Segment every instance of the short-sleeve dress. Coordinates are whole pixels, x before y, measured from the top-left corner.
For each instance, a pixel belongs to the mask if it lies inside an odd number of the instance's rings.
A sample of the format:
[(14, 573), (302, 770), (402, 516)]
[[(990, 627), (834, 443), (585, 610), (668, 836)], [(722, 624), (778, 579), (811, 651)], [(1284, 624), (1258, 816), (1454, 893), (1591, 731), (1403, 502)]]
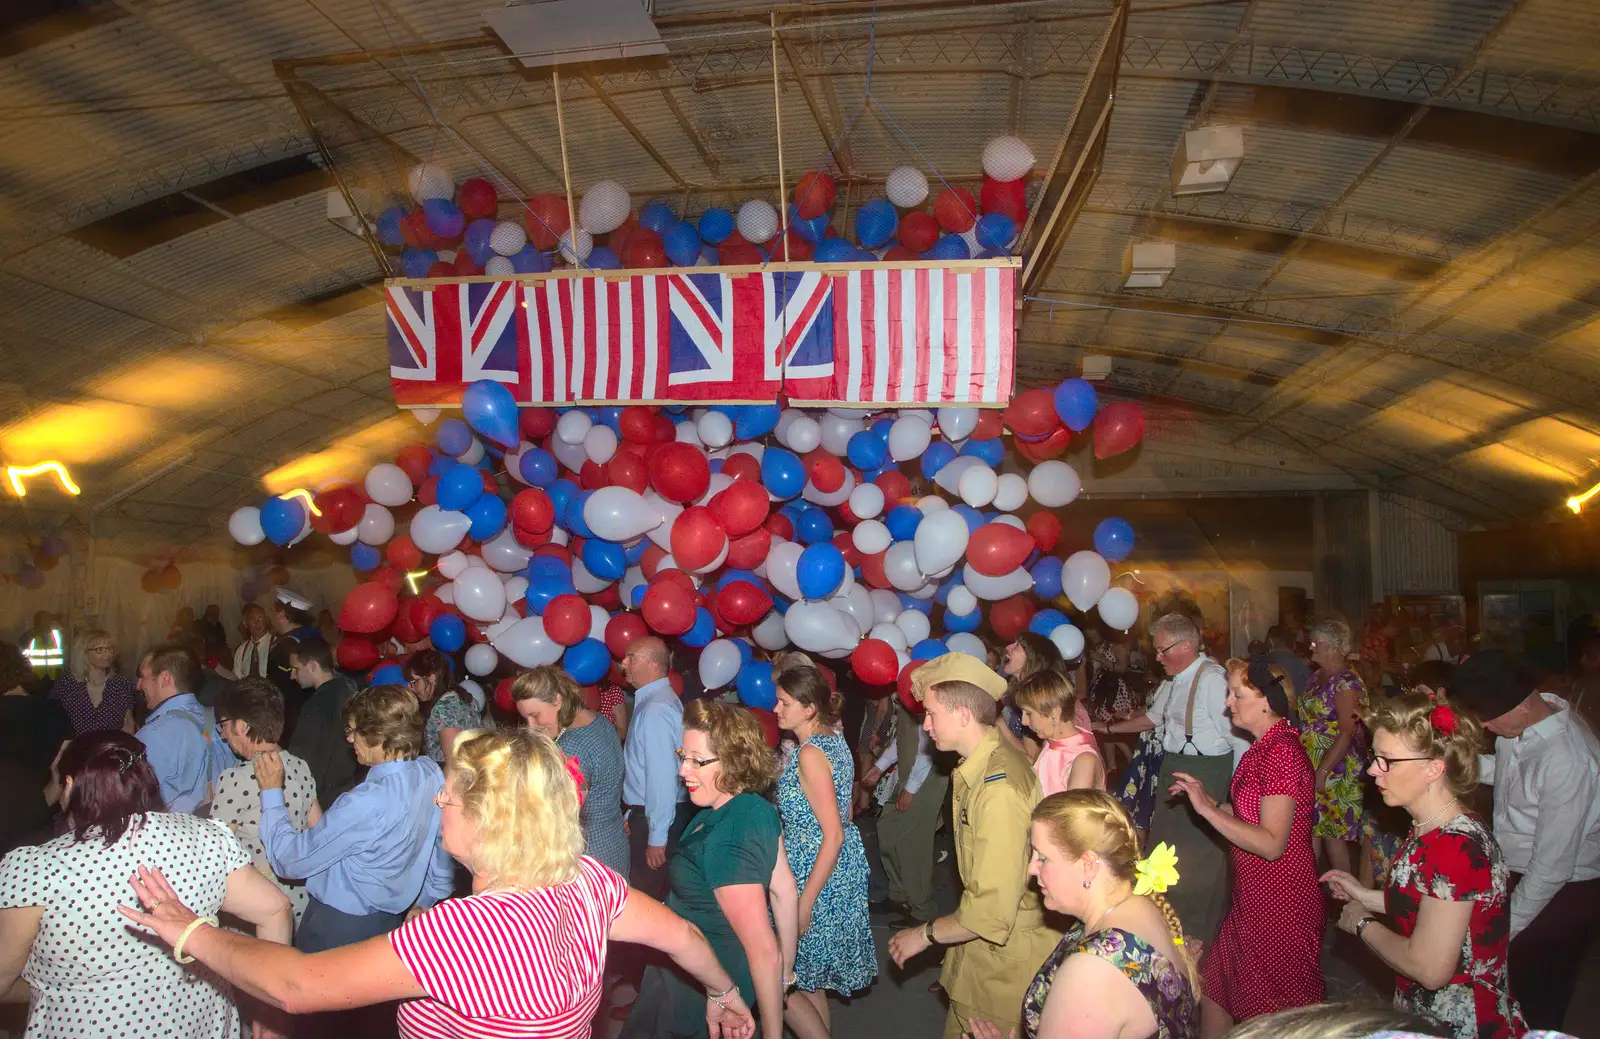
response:
[(1397, 1009), (1437, 1021), (1444, 1035), (1465, 1039), (1512, 1039), (1527, 1031), (1518, 1005), (1510, 993), (1507, 968), (1510, 923), (1509, 902), (1509, 872), (1497, 842), (1478, 815), (1463, 813), (1422, 836), (1411, 835), (1404, 841), (1393, 863), (1385, 890), (1387, 910), (1401, 936), (1409, 938), (1415, 929), (1423, 897), (1473, 902), (1459, 963), (1448, 984), (1431, 991), (1403, 975), (1397, 978), (1394, 1000)]
[[(745, 950), (716, 899), (716, 888), (744, 885), (768, 886), (778, 853), (780, 826), (778, 813), (768, 801), (754, 793), (739, 793), (717, 809), (704, 809), (690, 820), (669, 863), (671, 886), (667, 906), (704, 933), (719, 962), (738, 986), (747, 1004), (754, 1009), (756, 996)], [(705, 990), (677, 968), (652, 964), (644, 973), (638, 997), (620, 1035), (622, 1039), (657, 1037), (696, 1039), (707, 1035)]]
[(121, 729), (129, 711), (142, 707), (143, 699), (133, 679), (116, 672), (107, 674), (100, 703), (96, 705), (90, 698), (86, 681), (72, 676), (65, 676), (57, 680), (50, 689), (48, 696), (61, 704), (70, 718), (74, 736), (93, 731)]
[[(296, 923), (301, 919), (310, 899), (304, 881), (279, 878), (270, 866), (260, 835), (261, 810), (259, 785), (251, 761), (224, 770), (217, 782), (210, 817), (227, 825), (252, 856), (254, 867), (283, 890), (290, 900)], [(308, 764), (302, 759), (287, 752), (280, 752), (285, 774), (283, 792), (291, 824), (297, 832), (306, 829), (311, 809), (317, 799), (316, 785)]]
[(603, 716), (597, 715), (588, 725), (564, 730), (555, 741), (564, 753), (576, 759), (584, 774), (586, 789), (580, 815), (587, 853), (627, 879), (629, 868), (629, 847), (621, 810), (624, 765), (622, 744), (611, 722)]
[(1278, 721), (1243, 754), (1230, 786), (1230, 799), (1237, 818), (1259, 826), (1263, 798), (1284, 795), (1294, 800), (1291, 828), (1283, 854), (1272, 862), (1230, 844), (1228, 849), (1233, 870), (1231, 903), (1214, 942), (1206, 953), (1203, 965), (1204, 992), (1238, 1021), (1324, 1001), (1325, 983), (1320, 961), (1324, 927), (1324, 905), (1311, 840), (1314, 783), (1312, 765), (1287, 719)]
[(1068, 957), (1081, 953), (1096, 956), (1108, 962), (1137, 987), (1146, 1000), (1158, 1025), (1152, 1039), (1196, 1039), (1199, 1035), (1199, 1003), (1183, 970), (1143, 939), (1125, 929), (1108, 928), (1085, 937), (1083, 924), (1079, 923), (1066, 933), (1036, 974), (1025, 995), (1022, 1007), (1022, 1039), (1038, 1039), (1047, 997), (1059, 968)]
[(1358, 674), (1347, 668), (1334, 675), (1323, 669), (1315, 675), (1295, 705), (1301, 729), (1300, 737), (1314, 769), (1338, 736), (1342, 725), (1353, 725), (1354, 735), (1343, 758), (1335, 763), (1317, 799), (1317, 808), (1313, 831), (1315, 837), (1354, 841), (1361, 839), (1365, 781), (1364, 776), (1369, 760), (1368, 735), (1364, 724), (1356, 718), (1337, 718), (1336, 698), (1341, 691), (1354, 690), (1358, 713), (1367, 709), (1367, 692)]
[(0, 863), (0, 908), (43, 907), (43, 918), (21, 975), (33, 991), (27, 1030), (28, 1039), (79, 1039), (86, 1036), (167, 1036), (173, 1039), (232, 1039), (240, 1033), (239, 1016), (228, 985), (204, 969), (176, 964), (165, 945), (127, 925), (115, 906), (135, 903), (129, 880), (140, 864), (159, 867), (186, 906), (201, 915), (216, 915), (223, 901), (228, 874), (250, 865), (250, 856), (225, 825), (212, 820), (165, 812), (145, 814), (109, 848), (94, 834), (80, 843), (69, 832), (40, 846), (17, 848)]
[(482, 716), (471, 694), (452, 688), (438, 698), (429, 713), (424, 729), (424, 748), (426, 755), (443, 768), (446, 761), (441, 738), (442, 731), (447, 728), (470, 729), (482, 726)]
[[(548, 888), (491, 891), (445, 901), (399, 927), (387, 936), (397, 955), (428, 995), (402, 1004), (397, 1012), (398, 1034), (405, 1039), (452, 1039), (459, 1036), (555, 1039), (587, 1039), (600, 1000), (610, 927), (625, 907), (629, 892), (626, 880), (591, 857), (581, 858), (578, 876), (566, 884)], [(476, 954), (492, 948), (495, 955)]]
[(800, 777), (800, 752), (806, 744), (822, 751), (831, 763), (836, 803), (843, 829), (843, 843), (833, 870), (812, 907), (809, 928), (800, 936), (794, 970), (798, 987), (807, 991), (830, 990), (846, 995), (870, 986), (877, 973), (877, 955), (869, 921), (868, 890), (869, 870), (859, 829), (850, 821), (855, 776), (853, 758), (845, 738), (835, 733), (814, 734), (786, 760), (777, 785), (777, 804), (783, 820), (784, 850), (797, 883), (803, 892), (821, 849), (823, 832), (803, 789)]

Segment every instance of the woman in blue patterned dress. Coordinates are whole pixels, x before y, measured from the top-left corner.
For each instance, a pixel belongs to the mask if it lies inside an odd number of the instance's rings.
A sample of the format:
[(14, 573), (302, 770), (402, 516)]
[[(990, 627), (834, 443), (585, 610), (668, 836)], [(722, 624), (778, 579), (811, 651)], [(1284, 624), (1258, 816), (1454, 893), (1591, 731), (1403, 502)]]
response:
[(775, 677), (778, 690), (775, 710), (781, 727), (793, 733), (801, 746), (785, 763), (778, 785), (778, 807), (782, 817), (785, 852), (800, 889), (798, 917), (800, 936), (794, 970), (796, 998), (809, 1000), (826, 1024), (829, 1020), (826, 989), (847, 995), (869, 986), (877, 974), (877, 957), (868, 919), (868, 866), (859, 831), (850, 820), (850, 803), (855, 780), (853, 759), (847, 743), (837, 731), (840, 700), (813, 665), (783, 668)]

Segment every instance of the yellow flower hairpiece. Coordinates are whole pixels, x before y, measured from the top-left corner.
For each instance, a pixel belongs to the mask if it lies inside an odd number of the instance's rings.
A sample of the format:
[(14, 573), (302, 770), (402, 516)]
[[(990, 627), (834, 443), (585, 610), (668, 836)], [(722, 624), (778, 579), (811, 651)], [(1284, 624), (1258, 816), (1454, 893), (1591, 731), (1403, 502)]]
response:
[(1134, 894), (1145, 895), (1153, 893), (1162, 893), (1179, 881), (1176, 850), (1165, 842), (1161, 842), (1143, 859), (1137, 862), (1135, 867), (1137, 879), (1134, 890)]

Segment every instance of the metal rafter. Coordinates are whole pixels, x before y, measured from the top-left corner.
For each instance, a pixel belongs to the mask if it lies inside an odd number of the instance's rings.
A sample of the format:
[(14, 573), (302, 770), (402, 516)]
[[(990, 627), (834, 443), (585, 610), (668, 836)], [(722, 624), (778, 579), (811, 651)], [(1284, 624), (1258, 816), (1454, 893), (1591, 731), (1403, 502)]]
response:
[(645, 135), (601, 87), (591, 72), (584, 70), (582, 77), (598, 100), (607, 108), (618, 123), (640, 146), (679, 188), (688, 187), (688, 183)]

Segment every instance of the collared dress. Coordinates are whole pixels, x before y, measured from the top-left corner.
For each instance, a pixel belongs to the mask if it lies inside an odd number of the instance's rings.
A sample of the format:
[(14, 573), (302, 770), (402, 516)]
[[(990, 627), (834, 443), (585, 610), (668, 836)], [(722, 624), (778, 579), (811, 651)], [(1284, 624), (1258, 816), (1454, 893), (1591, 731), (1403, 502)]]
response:
[(112, 671), (107, 675), (100, 703), (96, 705), (90, 698), (86, 681), (70, 675), (64, 676), (53, 684), (48, 694), (49, 698), (60, 703), (71, 721), (74, 736), (93, 731), (121, 729), (129, 711), (134, 710), (144, 702), (134, 679)]

